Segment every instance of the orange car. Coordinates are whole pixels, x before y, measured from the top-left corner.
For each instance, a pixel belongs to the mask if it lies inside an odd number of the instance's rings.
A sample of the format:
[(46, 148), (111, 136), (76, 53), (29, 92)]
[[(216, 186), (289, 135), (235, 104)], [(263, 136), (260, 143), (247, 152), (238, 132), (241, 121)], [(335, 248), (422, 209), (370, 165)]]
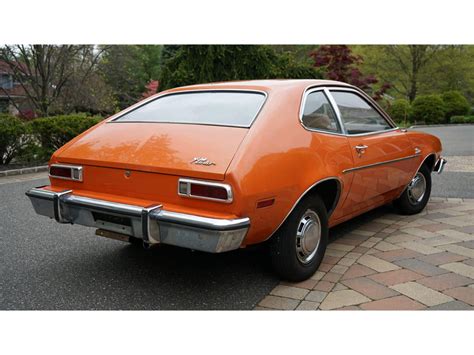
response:
[(397, 128), (388, 115), (369, 97), (357, 88), (341, 82), (317, 80), (261, 80), (196, 85), (169, 90), (148, 98), (100, 123), (77, 137), (55, 152), (50, 161), (49, 173), (51, 185), (31, 189), (27, 193), (37, 213), (54, 218), (61, 223), (74, 223), (97, 228), (100, 235), (132, 242), (141, 241), (146, 246), (162, 243), (215, 253), (227, 251), (267, 241), (275, 269), (283, 278), (294, 281), (308, 278), (316, 271), (324, 255), (328, 239), (328, 228), (393, 200), (402, 214), (419, 213), (426, 205), (430, 195), (432, 171), (441, 172), (446, 161), (440, 156), (441, 146), (439, 139), (431, 135)]

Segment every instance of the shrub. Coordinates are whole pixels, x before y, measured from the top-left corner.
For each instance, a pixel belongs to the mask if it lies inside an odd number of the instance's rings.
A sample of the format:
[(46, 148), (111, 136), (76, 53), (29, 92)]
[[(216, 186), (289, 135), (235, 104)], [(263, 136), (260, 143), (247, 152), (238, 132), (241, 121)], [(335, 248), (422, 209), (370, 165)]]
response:
[(464, 123), (467, 123), (474, 124), (474, 115), (468, 115), (470, 116), (465, 116), (464, 119)]
[(92, 116), (88, 116), (85, 114), (73, 114), (71, 115), (62, 115), (36, 119), (31, 122), (32, 132), (34, 136), (39, 142), (43, 149), (43, 153), (48, 157), (56, 150), (81, 133), (101, 121), (102, 117)]
[(468, 115), (470, 108), (470, 106), (466, 98), (458, 91), (449, 91), (442, 94), (442, 99), (444, 103), (445, 109), (445, 117), (447, 123), (449, 120), (452, 116), (459, 116)]
[(457, 115), (459, 116), (452, 116), (450, 119), (450, 123), (474, 123), (474, 115), (465, 116), (461, 116)]
[(464, 123), (464, 116), (460, 116), (458, 115), (456, 116), (452, 116), (450, 119), (450, 123)]
[(398, 99), (393, 102), (388, 109), (388, 112), (391, 117), (394, 121), (398, 123), (402, 123), (407, 122), (410, 115), (410, 111), (411, 109), (410, 104), (407, 100), (403, 99)]
[(26, 143), (26, 139), (25, 135), (27, 132), (27, 128), (23, 121), (15, 117), (8, 115), (0, 114), (0, 164), (9, 164), (13, 158), (17, 155), (20, 150)]
[(19, 150), (15, 158), (15, 162), (23, 164), (42, 164), (46, 163), (49, 159), (51, 155), (48, 151), (39, 145), (35, 140), (30, 138), (26, 144)]
[(424, 96), (419, 96), (413, 101), (412, 106), (412, 119), (417, 122), (423, 122), (427, 124), (432, 124), (443, 123), (445, 115), (445, 110), (444, 103), (442, 99), (439, 95), (426, 95)]

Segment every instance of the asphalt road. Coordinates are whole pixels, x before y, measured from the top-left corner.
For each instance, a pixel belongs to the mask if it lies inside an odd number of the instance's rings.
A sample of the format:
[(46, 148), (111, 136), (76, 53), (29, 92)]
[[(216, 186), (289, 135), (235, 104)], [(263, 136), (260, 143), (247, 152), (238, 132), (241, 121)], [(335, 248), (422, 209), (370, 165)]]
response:
[(443, 146), (443, 154), (447, 156), (470, 156), (474, 155), (474, 125), (457, 125), (453, 126), (431, 127), (424, 127), (412, 128), (415, 130), (421, 131), (432, 134), (440, 138)]
[[(267, 259), (262, 254), (260, 250), (241, 250), (234, 252), (214, 255), (170, 247), (162, 247), (148, 251), (121, 242), (95, 237), (93, 229), (79, 226), (62, 225), (34, 213), (30, 203), (24, 192), (31, 187), (47, 184), (46, 178), (19, 182), (0, 182), (0, 294), (0, 309), (180, 309), (252, 309), (279, 281), (272, 272)], [(433, 196), (454, 197), (473, 197), (473, 173), (468, 163), (464, 168), (462, 158), (454, 171), (446, 171), (440, 175), (433, 175)], [(446, 156), (468, 158), (473, 155), (472, 142), (474, 127), (429, 128), (429, 132), (442, 137)], [(331, 240), (352, 229), (365, 220), (373, 218), (391, 210), (390, 206), (381, 208), (338, 226), (330, 231)]]
[(432, 196), (443, 197), (455, 197), (474, 198), (474, 125), (459, 125), (461, 126), (435, 127), (423, 127), (414, 129), (432, 134), (440, 138), (443, 146), (443, 156), (447, 157), (448, 163), (444, 171), (441, 175), (435, 174), (432, 175)]
[(47, 183), (46, 179), (0, 185), (1, 204), (0, 211), (0, 309), (222, 309), (250, 309), (279, 282), (265, 259), (261, 257), (258, 250), (245, 250), (222, 254), (208, 254), (170, 247), (162, 247), (148, 251), (125, 243), (95, 236), (92, 228), (58, 224), (54, 221), (35, 214), (28, 199), (24, 194), (27, 189)]

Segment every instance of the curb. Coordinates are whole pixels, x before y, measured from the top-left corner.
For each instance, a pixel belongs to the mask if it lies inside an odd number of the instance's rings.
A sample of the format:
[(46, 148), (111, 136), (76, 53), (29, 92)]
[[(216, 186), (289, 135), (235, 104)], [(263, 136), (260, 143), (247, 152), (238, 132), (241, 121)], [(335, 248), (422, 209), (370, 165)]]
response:
[(18, 169), (14, 169), (10, 170), (0, 171), (0, 178), (2, 177), (20, 175), (35, 173), (48, 171), (48, 165), (44, 165), (44, 166), (31, 167)]
[(460, 123), (456, 124), (443, 124), (425, 125), (414, 125), (407, 128), (413, 129), (414, 128), (435, 127), (443, 127), (462, 126), (473, 126), (474, 124), (472, 123)]

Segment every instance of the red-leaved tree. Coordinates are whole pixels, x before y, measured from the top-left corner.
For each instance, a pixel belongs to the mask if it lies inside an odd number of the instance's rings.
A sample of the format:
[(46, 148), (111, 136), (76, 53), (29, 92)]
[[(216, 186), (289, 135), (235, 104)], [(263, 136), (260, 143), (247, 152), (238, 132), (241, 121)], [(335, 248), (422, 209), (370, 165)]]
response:
[(145, 84), (145, 92), (142, 93), (142, 99), (148, 98), (149, 97), (157, 93), (159, 86), (159, 81), (157, 80), (150, 80), (146, 86)]
[(372, 86), (380, 81), (373, 75), (365, 75), (360, 71), (358, 67), (363, 61), (361, 56), (353, 54), (351, 49), (345, 45), (323, 45), (309, 54), (314, 60), (314, 67), (324, 69), (325, 76), (327, 79), (345, 82), (356, 86), (370, 94), (376, 100), (380, 99), (385, 92), (392, 86), (388, 83), (384, 83), (377, 91)]

